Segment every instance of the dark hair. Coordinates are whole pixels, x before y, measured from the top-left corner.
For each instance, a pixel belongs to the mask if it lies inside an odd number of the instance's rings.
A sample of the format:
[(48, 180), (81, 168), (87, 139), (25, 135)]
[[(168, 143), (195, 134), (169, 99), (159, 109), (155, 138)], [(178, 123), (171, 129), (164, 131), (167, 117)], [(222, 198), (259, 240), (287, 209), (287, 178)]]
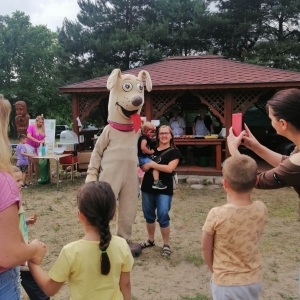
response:
[(269, 107), (271, 107), (277, 120), (282, 119), (294, 126), (298, 130), (300, 130), (300, 119), (299, 115), (300, 109), (300, 90), (295, 88), (290, 89), (282, 90), (276, 93), (267, 103), (267, 112)]
[(238, 155), (236, 156), (232, 156), (226, 159), (224, 163), (222, 171), (223, 177), (228, 183), (233, 190), (237, 192), (245, 192), (249, 191), (253, 189), (255, 185), (257, 177), (257, 165), (254, 159), (246, 155)]
[(171, 135), (170, 146), (172, 148), (176, 148), (174, 140), (174, 135), (172, 130), (170, 126), (166, 125), (163, 125), (159, 127), (156, 133), (156, 146), (159, 147), (159, 144), (160, 142), (158, 138), (159, 136), (160, 129), (164, 128), (168, 128)]
[(77, 197), (77, 202), (78, 208), (82, 214), (86, 217), (87, 221), (93, 226), (97, 227), (99, 231), (100, 237), (99, 249), (101, 250), (100, 270), (102, 275), (108, 275), (110, 271), (110, 261), (108, 255), (106, 251), (109, 246), (112, 236), (110, 230), (109, 223), (113, 218), (115, 213), (116, 207), (116, 201), (115, 196), (109, 183), (96, 181), (94, 182), (89, 182), (85, 184), (78, 190)]
[(27, 136), (23, 134), (20, 134), (18, 137), (19, 142), (20, 141), (27, 138)]

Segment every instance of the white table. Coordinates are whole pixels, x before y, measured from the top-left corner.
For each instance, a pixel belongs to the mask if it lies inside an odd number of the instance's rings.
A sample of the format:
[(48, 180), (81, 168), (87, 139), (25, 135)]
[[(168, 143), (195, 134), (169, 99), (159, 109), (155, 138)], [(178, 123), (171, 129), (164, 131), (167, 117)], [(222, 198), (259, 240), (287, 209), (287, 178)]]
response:
[[(71, 171), (73, 174), (74, 166), (74, 158), (73, 154), (69, 153), (70, 154), (47, 154), (43, 156), (38, 156), (38, 155), (31, 157), (34, 159), (52, 159), (56, 160), (56, 166), (57, 184), (57, 192), (59, 189), (59, 159), (63, 157), (72, 156), (72, 167)], [(72, 176), (72, 181), (74, 181), (74, 176)], [(50, 181), (51, 179), (51, 173), (50, 175)]]

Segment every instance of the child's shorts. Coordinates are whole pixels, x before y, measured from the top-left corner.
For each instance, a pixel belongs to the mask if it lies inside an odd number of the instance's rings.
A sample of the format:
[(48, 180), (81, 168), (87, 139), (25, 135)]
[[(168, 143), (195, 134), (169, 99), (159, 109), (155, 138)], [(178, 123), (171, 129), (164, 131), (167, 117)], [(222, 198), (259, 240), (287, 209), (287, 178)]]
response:
[(18, 167), (21, 171), (23, 173), (27, 173), (28, 171), (28, 165), (24, 166), (18, 166)]
[(261, 290), (262, 286), (261, 282), (254, 284), (249, 285), (231, 286), (221, 286), (214, 284), (211, 279), (210, 283), (211, 285), (212, 295), (214, 300), (238, 299), (243, 300), (258, 300)]
[(139, 165), (142, 166), (147, 163), (149, 163), (153, 161), (148, 157), (138, 157), (139, 161)]

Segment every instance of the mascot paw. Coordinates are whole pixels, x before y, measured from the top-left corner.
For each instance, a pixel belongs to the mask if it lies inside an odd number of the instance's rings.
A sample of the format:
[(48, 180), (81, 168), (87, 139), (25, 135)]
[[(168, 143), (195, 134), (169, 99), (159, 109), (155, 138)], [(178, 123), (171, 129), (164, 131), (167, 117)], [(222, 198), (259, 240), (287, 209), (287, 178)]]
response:
[(128, 242), (128, 244), (129, 246), (133, 257), (137, 257), (141, 254), (142, 250), (141, 245), (138, 243)]

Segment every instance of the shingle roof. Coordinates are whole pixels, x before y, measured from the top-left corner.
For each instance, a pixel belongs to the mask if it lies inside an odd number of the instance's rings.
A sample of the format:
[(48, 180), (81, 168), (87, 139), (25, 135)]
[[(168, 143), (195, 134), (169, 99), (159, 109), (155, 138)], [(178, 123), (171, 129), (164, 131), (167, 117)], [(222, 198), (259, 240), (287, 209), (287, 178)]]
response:
[[(216, 55), (204, 55), (200, 56), (182, 56), (170, 57), (156, 63), (133, 69), (122, 72), (137, 75), (141, 69), (148, 71), (151, 77), (153, 86), (153, 90), (190, 89), (211, 89), (265, 87), (300, 87), (300, 73), (291, 71), (282, 70), (228, 60)], [(78, 92), (83, 90), (87, 92), (106, 91), (106, 83), (109, 75), (69, 85), (60, 88), (60, 92)]]

